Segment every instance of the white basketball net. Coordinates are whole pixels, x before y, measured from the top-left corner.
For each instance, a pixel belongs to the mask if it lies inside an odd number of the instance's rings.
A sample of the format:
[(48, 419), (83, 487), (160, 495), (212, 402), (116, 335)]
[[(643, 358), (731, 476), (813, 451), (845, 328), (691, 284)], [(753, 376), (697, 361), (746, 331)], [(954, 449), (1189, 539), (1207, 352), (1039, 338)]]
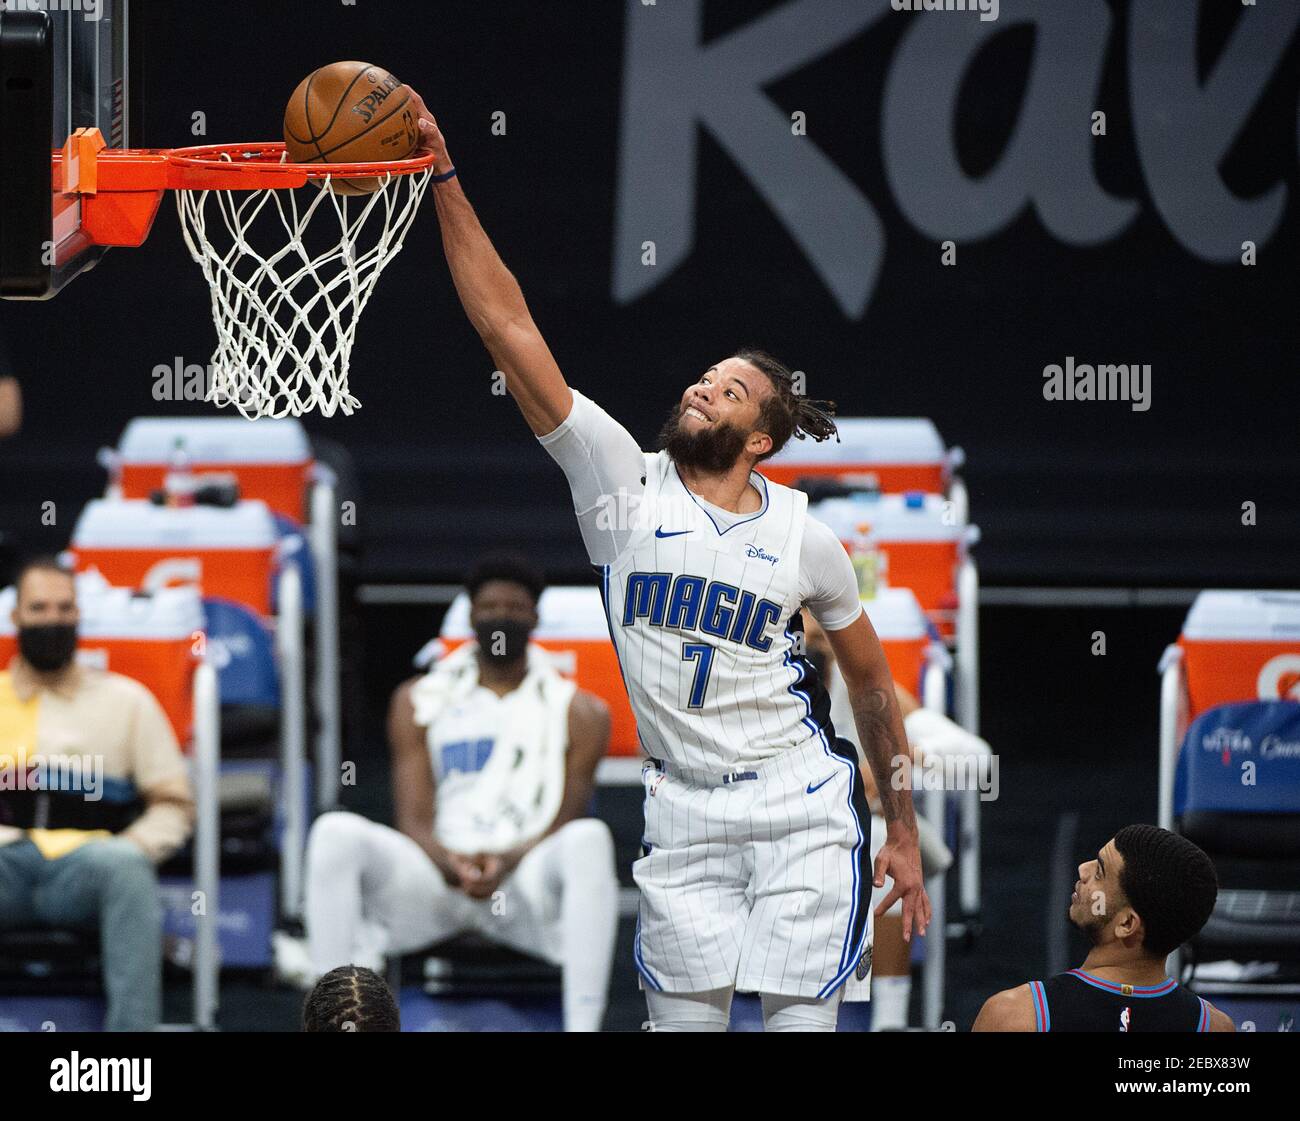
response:
[[(357, 321), (386, 265), (400, 250), (431, 176), (431, 168), (408, 174), (388, 175), (372, 195), (348, 197), (335, 193), (326, 181), (294, 189), (273, 188), (245, 191), (180, 189), (176, 192), (183, 237), (210, 287), (218, 342), (211, 361), (212, 383), (206, 399), (220, 406), (233, 405), (247, 418), (298, 416), (315, 407), (328, 417), (338, 410), (349, 416), (361, 403), (349, 393), (348, 372)], [(288, 240), (265, 255), (250, 243), (250, 229), (262, 213), (278, 215)], [(335, 215), (340, 239), (328, 248), (314, 253), (303, 240), (316, 211)], [(207, 220), (210, 197), (225, 226)], [(364, 237), (373, 244), (360, 249)]]

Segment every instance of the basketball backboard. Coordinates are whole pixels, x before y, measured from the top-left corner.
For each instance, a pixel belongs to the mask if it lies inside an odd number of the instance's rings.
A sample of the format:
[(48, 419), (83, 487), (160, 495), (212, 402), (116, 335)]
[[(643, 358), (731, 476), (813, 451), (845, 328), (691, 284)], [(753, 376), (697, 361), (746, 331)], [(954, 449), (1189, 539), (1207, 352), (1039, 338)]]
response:
[(109, 147), (138, 147), (141, 104), (140, 37), (130, 15), (133, 8), (138, 21), (141, 0), (0, 0), (0, 149), (3, 153), (3, 173), (0, 177), (0, 297), (43, 300), (57, 293), (67, 282), (95, 264), (105, 249), (92, 244), (81, 228), (82, 201), (77, 195), (64, 195), (53, 181), (51, 156), (77, 127), (98, 127)]

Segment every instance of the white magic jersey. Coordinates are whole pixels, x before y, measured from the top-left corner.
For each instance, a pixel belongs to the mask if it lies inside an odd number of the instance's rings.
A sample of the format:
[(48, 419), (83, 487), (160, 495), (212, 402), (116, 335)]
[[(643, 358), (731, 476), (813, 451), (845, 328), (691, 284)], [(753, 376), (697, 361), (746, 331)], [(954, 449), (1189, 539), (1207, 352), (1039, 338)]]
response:
[(815, 713), (811, 694), (800, 687), (809, 675), (801, 659), (802, 645), (790, 628), (791, 616), (800, 608), (798, 578), (806, 517), (807, 495), (753, 475), (751, 481), (763, 496), (760, 510), (723, 529), (685, 486), (667, 452), (645, 455), (645, 509), (663, 515), (642, 520), (615, 562), (604, 569), (604, 592), (610, 627), (646, 753), (679, 766), (723, 772), (759, 762), (812, 737), (828, 722), (828, 709)]
[(711, 771), (768, 758), (817, 734), (829, 724), (829, 703), (801, 654), (801, 643), (792, 630), (791, 617), (804, 603), (828, 632), (848, 626), (862, 614), (854, 571), (845, 550), (830, 529), (806, 515), (806, 495), (750, 474), (762, 506), (753, 514), (739, 514), (710, 505), (688, 491), (668, 453), (644, 454), (626, 429), (575, 389), (569, 417), (539, 441), (566, 473), (588, 556), (602, 570), (608, 620), (643, 745), (651, 757)]

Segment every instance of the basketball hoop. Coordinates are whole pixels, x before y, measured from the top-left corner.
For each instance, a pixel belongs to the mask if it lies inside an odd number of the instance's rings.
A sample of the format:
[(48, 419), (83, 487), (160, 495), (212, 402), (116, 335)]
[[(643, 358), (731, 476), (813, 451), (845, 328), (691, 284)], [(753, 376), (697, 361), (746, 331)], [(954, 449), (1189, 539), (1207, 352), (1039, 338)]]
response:
[[(349, 416), (361, 404), (349, 391), (348, 374), (357, 321), (387, 263), (400, 251), (431, 178), (433, 157), (371, 163), (299, 164), (285, 162), (284, 144), (276, 142), (155, 150), (106, 150), (97, 130), (77, 130), (55, 159), (55, 182), (82, 198), (82, 224), (97, 245), (140, 245), (147, 236), (164, 190), (175, 190), (183, 239), (209, 285), (217, 341), (207, 399), (220, 406), (232, 405), (247, 418), (296, 416), (315, 408), (328, 417), (338, 410)], [(369, 180), (376, 187), (370, 194), (347, 196), (333, 190), (334, 180)], [(260, 218), (262, 227), (278, 225), (278, 233), (253, 229)], [(297, 190), (311, 182), (316, 189), (306, 196)]]

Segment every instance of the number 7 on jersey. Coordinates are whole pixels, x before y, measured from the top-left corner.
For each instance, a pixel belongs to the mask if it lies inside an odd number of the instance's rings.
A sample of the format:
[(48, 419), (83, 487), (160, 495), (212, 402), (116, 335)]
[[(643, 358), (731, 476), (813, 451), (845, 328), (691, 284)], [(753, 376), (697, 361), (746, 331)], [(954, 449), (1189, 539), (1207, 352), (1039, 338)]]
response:
[(688, 701), (688, 708), (695, 709), (702, 708), (715, 652), (715, 647), (704, 643), (683, 643), (682, 661), (696, 661), (696, 667)]

